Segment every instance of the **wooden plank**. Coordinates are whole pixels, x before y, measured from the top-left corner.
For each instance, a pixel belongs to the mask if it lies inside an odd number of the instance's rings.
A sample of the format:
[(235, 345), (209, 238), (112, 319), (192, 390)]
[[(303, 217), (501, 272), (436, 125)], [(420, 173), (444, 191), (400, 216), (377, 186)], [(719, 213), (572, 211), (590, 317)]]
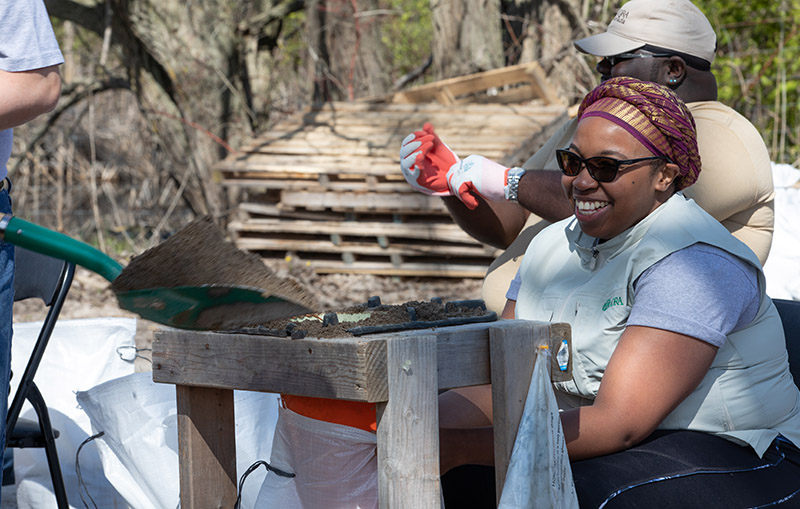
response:
[[(530, 98), (540, 97), (552, 103), (552, 94), (546, 93), (546, 89), (550, 86), (544, 81), (538, 80), (534, 73), (541, 69), (536, 61), (531, 63), (523, 64), (448, 79), (404, 90), (400, 99), (401, 102), (423, 102), (437, 100), (444, 104), (452, 104), (452, 98), (466, 94), (476, 94), (491, 88), (509, 86), (520, 83), (525, 83), (537, 80), (536, 87), (531, 87)], [(450, 97), (440, 98), (441, 94), (446, 90)]]
[[(341, 158), (346, 156), (350, 160), (340, 164), (327, 165), (321, 160), (322, 166), (356, 174), (365, 172), (369, 170), (354, 165), (378, 157), (377, 165), (384, 166), (396, 165), (400, 162), (398, 154), (404, 136), (377, 145), (371, 144), (369, 138), (355, 139), (348, 143), (337, 143), (326, 139), (323, 146), (315, 146), (302, 140), (286, 142), (280, 141), (247, 152), (248, 158), (244, 160), (220, 163), (220, 168), (243, 168), (247, 166), (251, 158), (258, 154), (269, 156), (260, 162), (264, 165), (282, 167), (280, 171), (292, 172), (291, 165), (308, 166), (302, 159), (310, 159), (313, 164), (315, 158), (334, 157)], [(481, 152), (502, 154), (528, 136), (532, 130), (540, 130), (542, 126), (536, 126), (500, 142), (490, 139), (494, 135), (490, 132), (463, 140), (455, 140), (452, 149), (456, 154), (467, 154)], [(274, 160), (281, 157), (288, 158), (299, 158), (296, 162), (290, 161), (285, 164)], [(390, 159), (390, 163), (385, 165), (380, 164), (380, 159)], [(448, 135), (440, 134), (450, 144)]]
[[(248, 153), (287, 154), (304, 156), (315, 155), (351, 155), (361, 157), (389, 157), (396, 156), (399, 163), (398, 153), (402, 141), (408, 133), (404, 131), (393, 138), (380, 139), (376, 142), (371, 139), (360, 139), (340, 140), (328, 138), (321, 138), (311, 141), (299, 139), (282, 140), (248, 149)], [(458, 154), (469, 153), (482, 153), (493, 154), (497, 152), (502, 153), (505, 146), (500, 146), (487, 135), (475, 137), (475, 141), (465, 145), (455, 144), (451, 146), (452, 150)], [(516, 145), (517, 139), (509, 139), (507, 145)], [(541, 125), (536, 124), (529, 129), (533, 130), (541, 130)], [(448, 138), (442, 134), (443, 140)], [(226, 165), (220, 167), (230, 167)]]
[[(544, 105), (530, 106), (515, 104), (501, 105), (469, 104), (441, 107), (437, 111), (426, 107), (428, 105), (414, 105), (412, 109), (401, 107), (394, 105), (369, 111), (357, 103), (337, 103), (336, 110), (329, 107), (316, 111), (288, 117), (274, 124), (268, 132), (283, 131), (286, 136), (292, 136), (293, 132), (315, 126), (327, 126), (332, 136), (343, 138), (351, 136), (349, 131), (340, 129), (343, 125), (362, 129), (372, 126), (396, 127), (406, 125), (421, 127), (420, 121), (438, 122), (437, 128), (449, 131), (472, 131), (478, 129), (491, 129), (492, 125), (501, 125), (508, 121), (521, 125), (528, 123), (545, 123), (553, 117), (561, 115), (567, 108), (563, 105), (548, 106)], [(260, 136), (243, 141), (241, 145), (242, 149), (259, 143)], [(512, 89), (504, 93), (514, 93)]]
[(362, 180), (340, 181), (330, 182), (323, 185), (310, 180), (305, 182), (281, 180), (276, 177), (268, 179), (263, 178), (263, 174), (254, 175), (240, 174), (223, 174), (222, 184), (229, 187), (238, 187), (259, 190), (280, 189), (278, 190), (305, 189), (322, 190), (339, 192), (360, 191), (366, 188), (374, 192), (398, 193), (408, 191), (409, 187), (405, 180), (393, 182), (379, 182), (371, 186), (367, 183), (367, 179)]
[[(326, 176), (331, 179), (331, 183), (353, 181), (358, 182), (371, 183), (373, 178), (377, 178), (376, 184), (381, 184), (385, 182), (392, 182), (396, 183), (405, 182), (401, 173), (399, 159), (388, 165), (378, 165), (373, 168), (367, 168), (369, 164), (355, 164), (362, 162), (355, 158), (353, 162), (354, 166), (347, 167), (309, 164), (285, 165), (271, 161), (269, 155), (260, 154), (254, 156), (252, 160), (230, 164), (221, 164), (214, 170), (224, 178), (238, 178), (265, 179), (265, 185), (276, 186), (278, 180), (289, 180), (283, 183), (283, 187), (290, 187), (298, 181), (305, 187), (317, 185), (326, 186), (328, 182), (323, 181), (321, 177)], [(517, 146), (509, 146), (502, 150), (481, 151), (481, 155), (485, 157), (500, 160)], [(297, 157), (308, 157), (304, 154), (298, 154)]]
[(439, 365), (439, 373), (438, 388), (442, 390), (459, 387), (488, 384), (491, 380), (489, 349), (489, 336), (486, 324), (472, 324), (464, 326), (441, 328), (437, 329), (438, 344), (437, 349), (437, 357)]
[(377, 177), (379, 182), (405, 182), (400, 169), (399, 160), (391, 165), (379, 166), (368, 171), (356, 171), (356, 169), (343, 170), (342, 166), (315, 166), (311, 164), (288, 166), (274, 163), (268, 154), (254, 155), (252, 160), (245, 162), (240, 162), (230, 165), (220, 165), (216, 170), (223, 173), (224, 177), (236, 176), (238, 178), (253, 178), (264, 179), (265, 181), (281, 179), (302, 180), (305, 187), (316, 185), (324, 186), (329, 183), (322, 180), (321, 176), (326, 176), (330, 182), (353, 180), (358, 182), (369, 183), (370, 179)]
[[(569, 339), (569, 324), (521, 320), (501, 320), (492, 322), (468, 324), (462, 326), (435, 328), (437, 339), (437, 356), (439, 368), (439, 380), (438, 385), (440, 390), (492, 383), (490, 358), (491, 330), (513, 330), (521, 327), (526, 330), (534, 328), (544, 335), (549, 335), (552, 349), (563, 339)], [(405, 331), (404, 336), (413, 336), (430, 334), (431, 329)], [(376, 335), (375, 338), (392, 337), (387, 335)], [(563, 333), (568, 336), (562, 338)]]
[[(450, 107), (448, 111), (433, 113), (412, 113), (400, 111), (362, 112), (322, 112), (315, 114), (313, 119), (306, 117), (291, 117), (274, 125), (268, 130), (242, 144), (241, 148), (257, 145), (266, 135), (271, 139), (283, 137), (288, 138), (314, 132), (334, 138), (345, 139), (367, 132), (369, 128), (381, 127), (383, 135), (392, 134), (402, 130), (419, 130), (424, 122), (436, 122), (435, 127), (452, 134), (465, 134), (493, 130), (505, 123), (516, 129), (547, 122), (554, 117), (561, 115), (567, 109), (563, 106), (556, 108), (516, 108), (510, 105), (506, 111), (465, 111), (458, 107)], [(512, 97), (516, 91), (511, 89), (500, 93)]]
[(268, 161), (260, 161), (256, 159), (247, 163), (240, 163), (230, 166), (220, 166), (217, 170), (222, 179), (254, 180), (271, 189), (299, 188), (303, 189), (316, 188), (327, 188), (334, 183), (346, 183), (351, 185), (355, 184), (368, 189), (370, 184), (393, 183), (404, 183), (405, 181), (399, 169), (399, 162), (392, 168), (377, 168), (374, 173), (344, 173), (341, 168), (331, 167), (314, 167), (313, 165), (297, 166), (290, 168), (272, 164)]
[(388, 402), (378, 404), (377, 451), (379, 508), (390, 509), (404, 507), (426, 509), (440, 509), (441, 493), (439, 479), (439, 442), (438, 438), (437, 343), (436, 335), (397, 337), (386, 340), (387, 354)]
[(550, 346), (550, 324), (541, 322), (529, 322), (513, 328), (499, 327), (489, 329), (492, 385), (494, 445), (497, 499), (499, 501), (504, 483), (507, 469), (523, 410), (533, 369), (538, 344)]
[[(276, 205), (248, 202), (241, 202), (238, 207), (238, 211), (243, 219), (239, 219), (245, 221), (254, 217), (270, 217), (288, 219), (321, 220), (325, 221), (336, 220), (343, 220), (342, 214), (335, 214), (328, 212), (314, 212), (286, 209), (281, 208)], [(238, 233), (235, 227), (239, 222), (233, 223), (234, 228), (228, 227), (229, 231)]]
[(339, 210), (311, 211), (298, 208), (288, 208), (278, 204), (243, 202), (238, 207), (238, 212), (242, 221), (251, 219), (268, 217), (290, 219), (302, 219), (320, 221), (344, 221), (348, 212), (354, 213), (357, 221), (366, 220), (381, 220), (397, 222), (396, 216), (400, 216), (401, 221), (408, 218), (425, 217), (428, 222), (451, 223), (450, 215), (444, 211), (440, 213), (436, 211), (423, 211), (419, 209), (398, 209), (385, 212), (374, 210), (358, 211), (343, 209)]
[(189, 387), (178, 385), (176, 389), (178, 444), (181, 460), (179, 466), (181, 508), (194, 509), (233, 507), (236, 501), (237, 490), (234, 412), (233, 391), (225, 389)]
[(370, 274), (386, 276), (415, 277), (431, 277), (440, 278), (444, 277), (463, 278), (484, 278), (488, 265), (459, 263), (456, 259), (446, 263), (406, 263), (399, 268), (390, 263), (374, 262), (365, 262), (361, 261), (353, 265), (347, 265), (341, 262), (331, 261), (315, 261), (309, 261), (310, 268), (319, 274), (333, 274), (337, 273), (350, 274)]
[(288, 207), (303, 207), (310, 203), (326, 208), (342, 210), (347, 209), (383, 211), (387, 212), (403, 210), (412, 210), (447, 214), (447, 210), (440, 197), (429, 196), (413, 191), (409, 193), (332, 192), (301, 190), (294, 190), (290, 192), (282, 192), (280, 199), (281, 206)]
[[(390, 154), (385, 157), (377, 156), (366, 158), (355, 158), (351, 156), (331, 154), (308, 156), (287, 155), (279, 153), (260, 158), (266, 163), (282, 169), (281, 171), (288, 171), (291, 167), (319, 166), (323, 168), (341, 168), (345, 166), (368, 163), (387, 168), (392, 167), (396, 168), (399, 154)], [(234, 157), (229, 157), (220, 162), (220, 168), (238, 168), (245, 167), (257, 154), (248, 152)], [(359, 172), (362, 170), (358, 169), (352, 171)]]
[[(413, 131), (420, 130), (425, 122), (430, 122), (439, 130), (451, 136), (467, 136), (494, 131), (498, 133), (497, 128), (507, 123), (513, 133), (538, 125), (545, 125), (565, 112), (566, 108), (562, 107), (559, 111), (549, 112), (536, 111), (488, 114), (484, 113), (466, 114), (460, 113), (453, 107), (454, 111), (446, 115), (406, 115), (401, 113), (391, 112), (370, 118), (357, 113), (336, 117), (331, 114), (323, 114), (315, 123), (290, 123), (278, 124), (249, 142), (240, 145), (240, 151), (261, 145), (266, 135), (268, 140), (297, 137), (310, 134), (325, 135), (332, 139), (346, 139), (369, 135), (369, 128), (373, 129), (373, 135), (378, 134), (383, 137), (398, 135), (404, 136)], [(345, 137), (339, 132), (347, 132)]]
[(354, 338), (344, 338), (335, 342), (308, 339), (294, 340), (276, 337), (204, 332), (189, 335), (180, 331), (164, 330), (156, 332), (153, 349), (153, 380), (157, 382), (227, 389), (260, 390), (317, 397), (367, 401), (385, 400), (387, 393), (386, 385), (379, 380), (385, 379), (385, 343), (380, 341), (360, 341)]
[(493, 94), (489, 94), (482, 96), (470, 96), (461, 100), (461, 103), (465, 103), (468, 100), (474, 103), (484, 104), (488, 103), (511, 104), (516, 104), (531, 100), (536, 94), (532, 93), (531, 87), (528, 83), (524, 85), (511, 88), (505, 88), (499, 89)]
[(313, 104), (302, 113), (288, 116), (275, 123), (286, 121), (289, 117), (304, 116), (309, 122), (321, 112), (333, 112), (340, 113), (357, 112), (367, 114), (374, 113), (401, 112), (411, 115), (417, 114), (422, 115), (451, 114), (455, 111), (459, 113), (473, 113), (478, 112), (482, 114), (513, 112), (538, 111), (556, 111), (564, 107), (560, 105), (532, 104), (533, 105), (523, 104), (510, 105), (502, 104), (463, 104), (455, 108), (451, 106), (434, 103), (399, 104), (381, 103), (371, 103), (358, 101), (350, 102), (336, 101), (332, 102)]
[(309, 234), (322, 234), (326, 235), (335, 234), (366, 237), (375, 237), (379, 235), (402, 238), (410, 238), (430, 240), (445, 240), (453, 242), (462, 242), (466, 240), (471, 243), (477, 242), (466, 234), (457, 224), (388, 223), (379, 222), (329, 221), (283, 220), (271, 219), (252, 219), (248, 222), (232, 221), (229, 225), (229, 229), (241, 232), (264, 233), (282, 233), (301, 232)]
[(512, 85), (530, 80), (529, 70), (539, 65), (535, 63), (526, 64), (528, 63), (485, 71), (439, 81), (431, 84), (413, 88), (409, 92), (413, 92), (427, 88), (433, 89), (444, 86), (456, 93), (460, 94), (486, 90), (492, 88)]
[[(378, 191), (386, 188), (391, 192), (410, 192), (400, 170), (399, 162), (390, 168), (376, 168), (374, 173), (357, 173), (353, 172), (345, 173), (333, 167), (327, 167), (299, 166), (290, 170), (284, 167), (274, 166), (267, 162), (254, 161), (250, 164), (244, 164), (234, 167), (219, 169), (220, 179), (252, 180), (272, 189), (313, 189), (320, 190), (348, 186), (353, 190)], [(406, 184), (406, 188), (395, 186), (398, 184)]]
[[(566, 112), (566, 107), (557, 112), (531, 114), (517, 113), (510, 115), (496, 115), (488, 118), (484, 115), (451, 115), (459, 118), (421, 116), (392, 118), (388, 116), (382, 116), (373, 120), (362, 118), (342, 118), (330, 119), (337, 124), (282, 124), (263, 134), (253, 142), (240, 146), (238, 154), (257, 152), (274, 144), (293, 139), (305, 139), (309, 140), (325, 138), (333, 140), (340, 139), (367, 138), (375, 140), (375, 144), (379, 145), (393, 140), (397, 135), (401, 140), (410, 133), (422, 129), (425, 122), (430, 122), (441, 136), (448, 139), (460, 137), (467, 139), (480, 136), (497, 135), (505, 137), (523, 135), (527, 129), (548, 125)], [(347, 131), (347, 138), (335, 134), (336, 130)]]
[[(424, 329), (403, 331), (402, 335), (407, 337), (435, 335), (437, 339), (436, 356), (438, 367), (438, 389), (442, 390), (451, 388), (486, 384), (491, 383), (490, 361), (489, 354), (489, 329), (495, 327), (513, 327), (519, 322), (515, 320), (502, 320), (488, 323), (477, 323), (432, 329)], [(397, 333), (390, 334), (377, 334), (371, 337), (374, 341), (396, 337)]]
[[(386, 339), (397, 334), (382, 334), (360, 337), (291, 340), (287, 338), (230, 333), (163, 329), (155, 332), (153, 346), (153, 380), (159, 383), (170, 383), (193, 387), (264, 391), (374, 402), (385, 401), (390, 396), (386, 380)], [(489, 328), (513, 328), (518, 320), (504, 320), (490, 323), (479, 323), (433, 329), (411, 330), (404, 332), (404, 336), (430, 335), (434, 329), (437, 337), (438, 385), (440, 389), (490, 383)]]
[(451, 245), (427, 244), (405, 244), (401, 242), (387, 241), (387, 246), (381, 246), (379, 242), (374, 243), (341, 241), (335, 243), (329, 240), (281, 239), (257, 237), (240, 237), (236, 243), (238, 248), (253, 252), (262, 251), (291, 251), (304, 258), (303, 253), (352, 253), (358, 255), (390, 257), (394, 255), (410, 257), (417, 256), (428, 256), (475, 258), (486, 258), (489, 263), (499, 254), (498, 250), (487, 246)]
[[(403, 336), (426, 336), (435, 332), (437, 339), (438, 381), (438, 388), (442, 390), (457, 387), (488, 384), (491, 380), (489, 353), (489, 329), (495, 327), (513, 327), (517, 320), (501, 320), (487, 323), (477, 323), (432, 329), (411, 330), (403, 332)], [(396, 334), (375, 335), (375, 339), (392, 337)]]
[(528, 67), (525, 72), (531, 79), (532, 88), (536, 89), (538, 93), (547, 103), (555, 105), (563, 105), (563, 101), (558, 96), (550, 85), (541, 67), (537, 64)]

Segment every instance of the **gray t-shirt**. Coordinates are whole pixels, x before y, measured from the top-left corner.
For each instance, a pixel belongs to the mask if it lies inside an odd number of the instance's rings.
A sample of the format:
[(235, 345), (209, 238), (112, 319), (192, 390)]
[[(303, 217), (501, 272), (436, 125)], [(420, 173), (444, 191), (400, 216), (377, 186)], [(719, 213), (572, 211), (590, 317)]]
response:
[[(634, 284), (634, 302), (627, 324), (656, 328), (691, 336), (719, 347), (725, 342), (727, 335), (749, 324), (757, 314), (759, 303), (758, 273), (756, 268), (724, 250), (706, 244), (698, 243), (670, 254), (643, 272)], [(519, 270), (506, 295), (509, 300), (517, 300), (521, 282)]]
[[(60, 50), (44, 4), (42, 0), (0, 0), (0, 70), (11, 72), (29, 71), (63, 63), (64, 59)], [(0, 130), (0, 180), (7, 175), (6, 164), (11, 154), (13, 138), (13, 129)]]

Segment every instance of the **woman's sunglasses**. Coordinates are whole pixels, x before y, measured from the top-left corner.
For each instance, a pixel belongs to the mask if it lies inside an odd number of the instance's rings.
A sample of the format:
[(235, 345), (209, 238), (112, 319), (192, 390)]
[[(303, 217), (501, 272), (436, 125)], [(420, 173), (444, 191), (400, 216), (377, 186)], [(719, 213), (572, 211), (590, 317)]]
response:
[(664, 159), (668, 162), (672, 162), (667, 156), (654, 156), (624, 160), (620, 160), (609, 157), (601, 156), (592, 157), (585, 159), (571, 151), (562, 149), (557, 149), (556, 154), (557, 162), (563, 174), (567, 176), (574, 177), (580, 173), (582, 167), (585, 165), (590, 176), (598, 182), (612, 182), (616, 177), (619, 170), (620, 166), (633, 164), (644, 161)]

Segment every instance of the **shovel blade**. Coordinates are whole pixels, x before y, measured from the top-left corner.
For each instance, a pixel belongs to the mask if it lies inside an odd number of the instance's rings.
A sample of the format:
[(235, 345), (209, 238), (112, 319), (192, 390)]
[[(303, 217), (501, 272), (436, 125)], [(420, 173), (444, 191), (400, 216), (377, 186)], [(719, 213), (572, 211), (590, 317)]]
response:
[(217, 285), (204, 285), (167, 288), (155, 288), (129, 291), (116, 294), (120, 307), (151, 321), (177, 328), (193, 330), (228, 330), (262, 324), (272, 320), (309, 313), (311, 309), (279, 296), (265, 294), (264, 290), (249, 287)]

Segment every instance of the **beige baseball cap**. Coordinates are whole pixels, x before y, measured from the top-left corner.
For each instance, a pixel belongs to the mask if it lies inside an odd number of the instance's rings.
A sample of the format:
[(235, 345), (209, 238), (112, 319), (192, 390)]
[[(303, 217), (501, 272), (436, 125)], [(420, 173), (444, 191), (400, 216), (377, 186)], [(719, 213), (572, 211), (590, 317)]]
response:
[(716, 36), (710, 23), (703, 13), (689, 0), (631, 0), (622, 6), (604, 33), (594, 35), (574, 42), (575, 47), (584, 53), (604, 57), (633, 51), (647, 45), (655, 46), (701, 58), (709, 63), (713, 62), (716, 46)]

